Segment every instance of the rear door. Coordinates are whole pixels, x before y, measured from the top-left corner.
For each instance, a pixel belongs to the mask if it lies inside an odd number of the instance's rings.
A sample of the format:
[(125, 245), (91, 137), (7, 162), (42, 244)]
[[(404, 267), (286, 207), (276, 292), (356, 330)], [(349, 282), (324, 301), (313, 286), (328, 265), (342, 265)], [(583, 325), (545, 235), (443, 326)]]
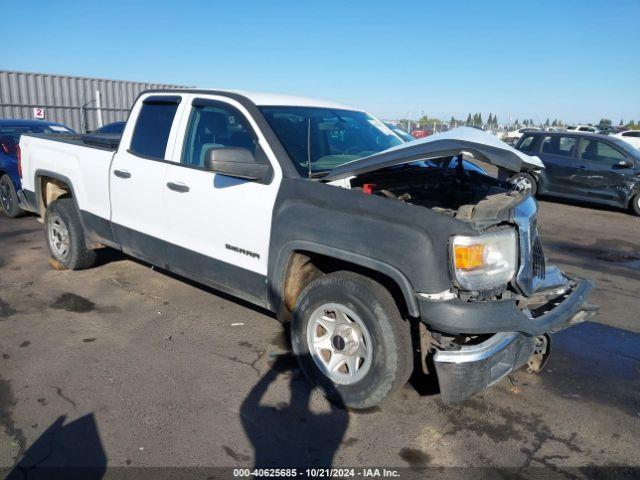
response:
[(181, 110), (182, 96), (173, 94), (153, 94), (138, 102), (131, 114), (131, 118), (136, 119), (134, 126), (127, 123), (118, 151), (114, 157), (110, 171), (110, 188), (111, 220), (116, 241), (129, 253), (157, 264), (163, 256), (163, 252), (156, 239), (167, 239), (167, 215), (163, 209), (164, 179), (168, 163), (167, 152), (171, 152), (179, 117)]
[(598, 200), (615, 203), (624, 206), (628, 190), (627, 180), (635, 172), (633, 167), (625, 166), (623, 162), (630, 162), (633, 166), (633, 160), (627, 157), (623, 152), (613, 145), (605, 141), (582, 137), (580, 141), (577, 170), (574, 180), (583, 196)]
[[(172, 269), (220, 289), (260, 304), (265, 304), (267, 296), (267, 268), (272, 214), (281, 177), (279, 165), (257, 126), (246, 110), (238, 102), (221, 96), (190, 96), (171, 161), (165, 173), (163, 211), (170, 223), (167, 233), (172, 250), (170, 256)], [(231, 177), (209, 171), (204, 168), (205, 153), (212, 147), (239, 147), (249, 149), (255, 157), (266, 156), (275, 171), (269, 184)]]
[(574, 181), (574, 175), (576, 166), (575, 161), (575, 156), (577, 148), (577, 137), (570, 135), (547, 135), (542, 137), (539, 156), (545, 165), (544, 176), (544, 184), (541, 193), (551, 193), (563, 195), (576, 195), (576, 185)]

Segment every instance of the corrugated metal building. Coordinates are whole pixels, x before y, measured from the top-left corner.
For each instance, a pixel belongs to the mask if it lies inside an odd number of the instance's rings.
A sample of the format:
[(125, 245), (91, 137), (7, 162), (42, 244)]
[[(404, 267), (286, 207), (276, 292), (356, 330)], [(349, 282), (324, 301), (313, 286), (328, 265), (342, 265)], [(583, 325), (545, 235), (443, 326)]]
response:
[(23, 119), (44, 118), (48, 120), (62, 123), (79, 132), (85, 132), (111, 122), (125, 120), (134, 101), (140, 92), (149, 89), (180, 88), (180, 86), (172, 85), (66, 76), (37, 73), (14, 72), (0, 70), (0, 118), (18, 118)]

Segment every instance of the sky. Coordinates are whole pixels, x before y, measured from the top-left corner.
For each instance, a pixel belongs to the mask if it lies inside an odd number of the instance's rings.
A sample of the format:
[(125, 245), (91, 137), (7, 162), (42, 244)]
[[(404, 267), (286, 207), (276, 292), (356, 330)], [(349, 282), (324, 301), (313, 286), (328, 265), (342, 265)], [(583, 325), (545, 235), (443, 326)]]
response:
[(640, 121), (640, 65), (639, 40), (640, 0), (460, 1), (325, 0), (319, 1), (218, 1), (172, 0), (140, 1), (0, 0), (0, 69), (292, 94), (324, 98), (363, 108), (377, 116), (390, 119), (429, 117), (466, 119), (468, 113), (497, 114), (499, 122), (529, 118), (537, 122), (557, 118), (573, 123), (597, 123), (602, 116), (618, 124), (619, 119)]

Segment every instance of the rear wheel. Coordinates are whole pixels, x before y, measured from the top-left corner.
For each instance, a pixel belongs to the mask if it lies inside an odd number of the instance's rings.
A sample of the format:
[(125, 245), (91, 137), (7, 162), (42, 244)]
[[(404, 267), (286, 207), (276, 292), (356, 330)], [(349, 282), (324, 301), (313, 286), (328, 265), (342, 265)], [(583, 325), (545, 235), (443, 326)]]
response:
[(96, 257), (95, 251), (87, 249), (82, 225), (79, 218), (79, 214), (72, 199), (66, 198), (56, 200), (47, 207), (45, 218), (45, 227), (47, 243), (51, 258), (50, 262), (53, 268), (61, 270), (65, 269), (76, 270), (89, 268), (94, 264)]
[(344, 271), (326, 275), (313, 281), (301, 292), (293, 312), (291, 325), (292, 347), (302, 370), (309, 380), (323, 389), (328, 398), (338, 404), (357, 409), (369, 408), (377, 405), (406, 383), (412, 371), (413, 359), (409, 324), (403, 321), (393, 298), (387, 290), (378, 283), (364, 276)]
[(533, 197), (535, 197), (537, 190), (537, 183), (535, 179), (529, 174), (525, 172), (521, 172), (512, 176), (509, 181), (514, 187), (516, 191), (530, 192)]
[(630, 206), (631, 211), (636, 215), (640, 216), (640, 193), (638, 193), (631, 199)]
[(16, 218), (25, 214), (25, 211), (20, 207), (16, 190), (14, 185), (9, 175), (5, 174), (0, 179), (0, 202), (5, 215), (12, 218)]

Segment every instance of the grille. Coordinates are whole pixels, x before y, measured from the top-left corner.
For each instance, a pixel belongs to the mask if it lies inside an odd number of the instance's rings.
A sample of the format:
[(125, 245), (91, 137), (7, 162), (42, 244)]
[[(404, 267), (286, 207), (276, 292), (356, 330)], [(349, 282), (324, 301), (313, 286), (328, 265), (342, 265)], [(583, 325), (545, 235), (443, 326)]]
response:
[(545, 277), (545, 272), (546, 268), (544, 255), (540, 238), (537, 234), (535, 238), (532, 249), (532, 272), (534, 276), (544, 280)]

